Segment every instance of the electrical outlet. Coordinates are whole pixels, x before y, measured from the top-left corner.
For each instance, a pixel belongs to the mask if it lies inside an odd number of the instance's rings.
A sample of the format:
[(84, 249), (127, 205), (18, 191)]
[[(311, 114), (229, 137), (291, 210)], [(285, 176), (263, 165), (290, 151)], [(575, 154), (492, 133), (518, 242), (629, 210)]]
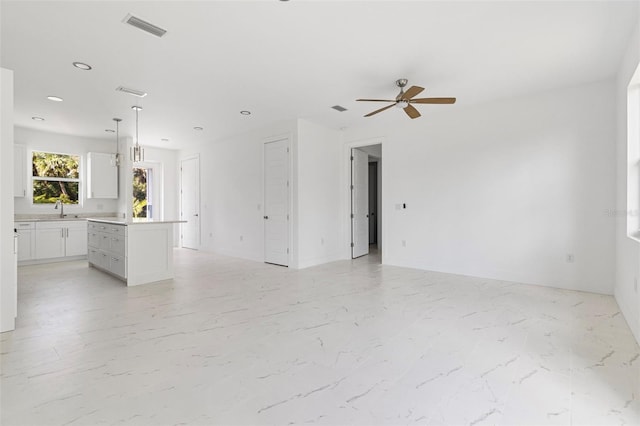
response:
[(243, 237), (241, 234), (239, 238), (241, 242), (242, 240), (243, 242)]
[(320, 243), (321, 241), (321, 245), (324, 245), (324, 238), (321, 238)]
[(104, 206), (103, 204), (97, 204), (97, 210), (103, 210)]
[(634, 289), (635, 293), (638, 293), (638, 281), (637, 277), (634, 277)]
[(567, 254), (566, 257), (566, 262), (569, 263), (573, 263), (575, 262), (575, 258), (574, 254)]
[(213, 238), (213, 235), (211, 231), (209, 234), (210, 239), (211, 238)]
[(402, 240), (402, 247), (406, 247), (406, 240)]

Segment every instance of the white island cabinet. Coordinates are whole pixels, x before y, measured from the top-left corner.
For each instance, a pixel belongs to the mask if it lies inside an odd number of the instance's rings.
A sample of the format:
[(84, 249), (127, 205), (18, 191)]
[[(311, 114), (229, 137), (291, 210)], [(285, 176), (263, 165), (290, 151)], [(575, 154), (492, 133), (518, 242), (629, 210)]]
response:
[(121, 279), (130, 286), (170, 279), (174, 277), (173, 264), (173, 224), (181, 221), (156, 221), (134, 222), (121, 219), (89, 219), (87, 239), (89, 247), (88, 260), (90, 265)]

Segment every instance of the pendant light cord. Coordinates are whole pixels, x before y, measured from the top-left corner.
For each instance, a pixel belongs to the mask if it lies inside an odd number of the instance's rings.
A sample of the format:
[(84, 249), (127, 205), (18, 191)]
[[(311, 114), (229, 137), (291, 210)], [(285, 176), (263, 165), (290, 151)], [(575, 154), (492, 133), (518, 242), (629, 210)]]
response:
[(139, 146), (138, 126), (138, 114), (139, 110), (138, 108), (134, 109), (136, 110), (136, 146)]

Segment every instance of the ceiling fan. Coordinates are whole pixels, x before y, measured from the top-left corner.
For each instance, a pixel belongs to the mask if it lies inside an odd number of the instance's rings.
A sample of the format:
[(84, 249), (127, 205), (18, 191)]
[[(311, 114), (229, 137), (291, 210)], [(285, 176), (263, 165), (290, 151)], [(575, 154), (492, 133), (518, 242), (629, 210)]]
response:
[(395, 83), (400, 89), (400, 93), (396, 96), (395, 100), (369, 99), (357, 99), (357, 101), (378, 102), (392, 102), (392, 104), (379, 109), (365, 115), (364, 117), (369, 117), (383, 111), (395, 106), (404, 109), (405, 113), (411, 118), (414, 119), (421, 116), (420, 112), (411, 104), (455, 104), (456, 98), (413, 98), (424, 90), (424, 88), (417, 86), (411, 86), (405, 91), (404, 89), (408, 82), (408, 79), (398, 79)]

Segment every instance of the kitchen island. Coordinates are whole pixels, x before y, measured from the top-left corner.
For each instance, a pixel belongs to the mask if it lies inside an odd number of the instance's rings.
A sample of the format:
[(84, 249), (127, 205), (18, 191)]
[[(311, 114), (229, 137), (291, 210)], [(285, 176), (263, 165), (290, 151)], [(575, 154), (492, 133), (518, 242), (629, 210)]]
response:
[(170, 279), (174, 278), (173, 259), (173, 224), (183, 221), (159, 221), (149, 220), (139, 221), (116, 218), (89, 218), (87, 229), (88, 252), (87, 254), (89, 265), (108, 273), (124, 281), (128, 286), (132, 286)]

